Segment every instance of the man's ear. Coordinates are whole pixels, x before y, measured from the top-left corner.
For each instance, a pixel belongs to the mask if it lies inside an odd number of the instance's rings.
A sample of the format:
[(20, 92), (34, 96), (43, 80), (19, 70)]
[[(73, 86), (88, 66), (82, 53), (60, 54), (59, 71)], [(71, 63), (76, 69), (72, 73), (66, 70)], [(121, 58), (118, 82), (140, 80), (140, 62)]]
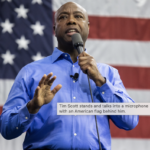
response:
[(55, 23), (53, 26), (54, 35), (56, 36), (55, 31)]

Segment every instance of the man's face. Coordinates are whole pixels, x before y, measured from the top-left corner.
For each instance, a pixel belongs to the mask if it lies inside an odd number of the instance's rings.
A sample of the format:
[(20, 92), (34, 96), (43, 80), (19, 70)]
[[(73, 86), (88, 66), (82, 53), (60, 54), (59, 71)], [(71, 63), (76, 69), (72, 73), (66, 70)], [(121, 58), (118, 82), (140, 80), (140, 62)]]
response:
[(73, 3), (67, 3), (61, 7), (56, 13), (55, 18), (55, 24), (54, 28), (55, 32), (55, 37), (56, 35), (59, 44), (61, 44), (63, 42), (68, 43), (72, 42), (72, 40), (71, 36), (75, 33), (80, 33), (81, 36), (85, 44), (85, 42), (88, 36), (89, 32), (89, 26), (88, 17), (85, 10), (81, 7), (80, 6)]

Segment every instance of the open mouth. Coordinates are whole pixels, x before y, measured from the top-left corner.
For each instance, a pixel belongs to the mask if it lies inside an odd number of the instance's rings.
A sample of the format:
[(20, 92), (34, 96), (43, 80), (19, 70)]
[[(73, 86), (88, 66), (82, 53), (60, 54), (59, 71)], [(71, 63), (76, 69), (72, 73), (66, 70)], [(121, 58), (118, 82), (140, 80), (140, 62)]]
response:
[(67, 35), (72, 35), (76, 33), (78, 33), (80, 32), (76, 29), (68, 29), (66, 32)]

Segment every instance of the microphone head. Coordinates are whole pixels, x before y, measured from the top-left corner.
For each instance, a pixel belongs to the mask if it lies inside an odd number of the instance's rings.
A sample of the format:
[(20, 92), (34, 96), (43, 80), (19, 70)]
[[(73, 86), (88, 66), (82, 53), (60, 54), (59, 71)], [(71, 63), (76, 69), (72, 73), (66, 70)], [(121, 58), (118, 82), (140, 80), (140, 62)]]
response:
[(78, 33), (76, 33), (72, 35), (72, 42), (74, 47), (77, 48), (78, 46), (82, 46), (83, 48), (83, 41), (80, 34)]

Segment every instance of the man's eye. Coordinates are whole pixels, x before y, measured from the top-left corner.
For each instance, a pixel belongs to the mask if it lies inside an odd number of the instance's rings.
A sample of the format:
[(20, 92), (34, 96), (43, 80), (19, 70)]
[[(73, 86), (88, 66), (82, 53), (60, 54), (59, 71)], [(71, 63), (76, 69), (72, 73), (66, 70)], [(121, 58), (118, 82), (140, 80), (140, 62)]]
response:
[(67, 16), (60, 16), (59, 19), (63, 19), (67, 18)]
[(79, 18), (84, 18), (80, 15), (77, 15), (74, 17)]

